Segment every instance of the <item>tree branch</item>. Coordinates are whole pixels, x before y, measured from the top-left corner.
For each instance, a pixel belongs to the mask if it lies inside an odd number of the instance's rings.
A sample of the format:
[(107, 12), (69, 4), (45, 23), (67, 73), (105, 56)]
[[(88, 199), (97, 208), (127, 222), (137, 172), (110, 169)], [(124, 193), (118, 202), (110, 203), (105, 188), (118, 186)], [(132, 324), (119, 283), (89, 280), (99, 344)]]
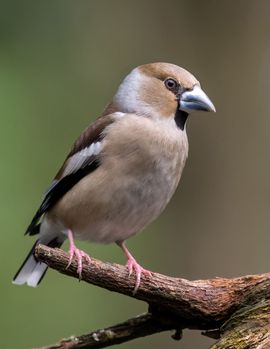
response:
[(241, 349), (245, 348), (270, 349), (270, 301), (263, 299), (256, 304), (251, 306), (245, 306), (235, 313), (221, 328), (221, 337), (219, 341), (211, 347), (214, 349)]
[[(176, 337), (180, 337), (180, 330), (185, 328), (206, 330), (205, 335), (218, 337), (220, 327), (225, 324), (235, 312), (244, 307), (252, 307), (261, 299), (270, 299), (270, 274), (246, 276), (232, 279), (218, 278), (206, 280), (189, 281), (184, 279), (170, 277), (155, 273), (150, 277), (142, 276), (140, 287), (134, 296), (133, 292), (135, 281), (134, 275), (128, 278), (128, 272), (125, 267), (115, 264), (111, 264), (92, 259), (92, 264), (83, 266), (82, 280), (109, 290), (130, 296), (149, 303), (149, 313), (127, 321), (121, 324), (83, 336), (68, 340), (68, 346), (61, 343), (45, 349), (62, 348), (98, 348), (121, 343), (136, 338), (171, 329), (177, 329)], [(68, 254), (59, 249), (53, 249), (39, 244), (36, 248), (36, 257), (50, 267), (64, 274), (78, 278), (76, 261), (72, 263), (67, 270)]]
[(137, 338), (168, 330), (171, 329), (168, 327), (160, 323), (153, 318), (150, 313), (146, 313), (116, 325), (103, 329), (98, 330), (85, 335), (70, 338), (61, 340), (60, 342), (50, 346), (44, 347), (40, 349), (63, 349), (102, 348), (113, 345), (118, 344)]

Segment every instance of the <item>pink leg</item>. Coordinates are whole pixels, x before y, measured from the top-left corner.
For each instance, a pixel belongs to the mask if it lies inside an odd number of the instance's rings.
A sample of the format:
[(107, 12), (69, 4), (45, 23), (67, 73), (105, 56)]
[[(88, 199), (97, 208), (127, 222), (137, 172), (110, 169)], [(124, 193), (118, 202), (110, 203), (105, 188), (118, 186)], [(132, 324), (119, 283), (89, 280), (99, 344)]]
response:
[(125, 242), (117, 242), (117, 243), (123, 251), (125, 254), (128, 260), (126, 265), (128, 269), (129, 273), (129, 277), (131, 275), (134, 270), (136, 275), (136, 280), (135, 287), (133, 291), (133, 294), (135, 294), (140, 286), (141, 276), (143, 274), (147, 276), (151, 276), (152, 275), (151, 272), (143, 268), (139, 265), (135, 259), (128, 250), (124, 243)]
[(77, 248), (75, 245), (72, 231), (70, 230), (68, 230), (68, 238), (70, 246), (69, 247), (69, 262), (66, 268), (67, 269), (68, 269), (72, 262), (74, 257), (74, 253), (77, 258), (78, 263), (77, 272), (79, 275), (79, 279), (81, 279), (82, 267), (82, 263), (83, 257), (89, 264), (91, 263), (91, 259), (90, 256), (83, 251)]

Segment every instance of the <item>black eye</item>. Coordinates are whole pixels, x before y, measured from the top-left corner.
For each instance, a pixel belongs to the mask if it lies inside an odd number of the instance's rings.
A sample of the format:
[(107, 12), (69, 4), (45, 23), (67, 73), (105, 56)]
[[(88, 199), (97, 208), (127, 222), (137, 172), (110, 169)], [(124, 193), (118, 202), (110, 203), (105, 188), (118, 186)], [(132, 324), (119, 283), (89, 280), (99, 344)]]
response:
[(170, 78), (169, 78), (164, 81), (166, 82), (164, 82), (167, 89), (175, 93), (178, 91), (178, 84), (174, 79)]

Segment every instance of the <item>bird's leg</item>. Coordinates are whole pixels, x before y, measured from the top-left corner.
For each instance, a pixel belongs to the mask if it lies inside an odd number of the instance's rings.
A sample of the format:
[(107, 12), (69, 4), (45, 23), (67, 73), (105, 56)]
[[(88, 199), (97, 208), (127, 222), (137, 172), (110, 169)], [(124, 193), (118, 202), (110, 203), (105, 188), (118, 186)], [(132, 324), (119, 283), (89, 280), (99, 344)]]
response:
[(69, 262), (66, 268), (67, 270), (71, 264), (74, 257), (74, 254), (77, 258), (78, 265), (77, 269), (77, 273), (79, 274), (79, 279), (81, 279), (82, 267), (82, 263), (83, 257), (89, 264), (91, 263), (91, 259), (90, 256), (83, 251), (77, 248), (74, 242), (73, 233), (69, 228), (68, 232), (69, 248)]
[(151, 276), (152, 275), (151, 272), (141, 267), (129, 251), (124, 242), (123, 241), (121, 242), (117, 242), (117, 245), (122, 249), (128, 260), (126, 265), (128, 269), (129, 273), (129, 277), (131, 275), (133, 271), (135, 272), (136, 276), (136, 280), (135, 287), (133, 291), (133, 293), (134, 295), (137, 291), (140, 285), (141, 278), (141, 274), (143, 274), (147, 276)]

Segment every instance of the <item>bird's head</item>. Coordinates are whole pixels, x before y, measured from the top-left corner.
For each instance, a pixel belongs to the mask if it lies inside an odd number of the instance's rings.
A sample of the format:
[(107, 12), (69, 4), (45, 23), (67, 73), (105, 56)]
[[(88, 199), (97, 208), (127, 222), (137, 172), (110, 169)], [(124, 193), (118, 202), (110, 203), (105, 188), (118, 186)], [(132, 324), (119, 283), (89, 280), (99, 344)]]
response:
[(113, 100), (114, 107), (119, 111), (126, 113), (134, 113), (152, 118), (160, 119), (174, 119), (179, 127), (183, 130), (188, 114), (196, 110), (207, 111), (211, 111), (215, 112), (215, 108), (213, 104), (201, 88), (199, 83), (193, 75), (186, 70), (173, 64), (165, 63), (152, 63), (150, 64), (142, 65), (132, 70), (130, 74), (126, 77), (120, 85), (118, 90)]

